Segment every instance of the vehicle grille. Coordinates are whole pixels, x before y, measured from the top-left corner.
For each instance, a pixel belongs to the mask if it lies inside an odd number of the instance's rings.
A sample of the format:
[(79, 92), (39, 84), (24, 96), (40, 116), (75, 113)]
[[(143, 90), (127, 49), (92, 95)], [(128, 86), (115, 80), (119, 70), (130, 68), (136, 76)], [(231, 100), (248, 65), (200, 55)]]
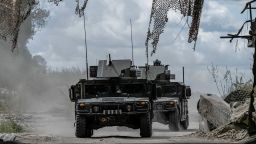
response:
[[(127, 105), (129, 104), (119, 104), (113, 105), (113, 104), (111, 105), (104, 105), (100, 106), (101, 112), (101, 113), (109, 115), (123, 114), (121, 113), (125, 112), (129, 112), (127, 110)], [(133, 111), (133, 105), (130, 104), (132, 107), (131, 111)]]
[(154, 106), (154, 110), (160, 110), (164, 109), (163, 105), (161, 104), (155, 104)]
[(122, 110), (120, 109), (118, 110), (103, 110), (103, 114), (108, 115), (113, 115), (122, 114)]

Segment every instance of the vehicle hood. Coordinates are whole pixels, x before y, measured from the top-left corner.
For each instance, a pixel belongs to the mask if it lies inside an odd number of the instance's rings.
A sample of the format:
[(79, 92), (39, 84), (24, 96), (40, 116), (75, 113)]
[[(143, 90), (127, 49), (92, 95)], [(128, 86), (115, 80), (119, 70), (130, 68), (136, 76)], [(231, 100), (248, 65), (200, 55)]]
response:
[(83, 99), (79, 99), (78, 102), (94, 103), (102, 102), (105, 103), (114, 103), (112, 102), (117, 103), (128, 102), (143, 101), (149, 101), (149, 99), (148, 98), (144, 98), (128, 97), (102, 97), (104, 98), (99, 98)]

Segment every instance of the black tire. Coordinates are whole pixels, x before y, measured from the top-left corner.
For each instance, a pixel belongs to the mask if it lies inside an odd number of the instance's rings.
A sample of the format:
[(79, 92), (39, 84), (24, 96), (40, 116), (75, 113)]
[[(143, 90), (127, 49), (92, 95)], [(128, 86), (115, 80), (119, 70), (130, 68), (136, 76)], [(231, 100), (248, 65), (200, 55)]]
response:
[(177, 109), (174, 111), (169, 113), (169, 129), (172, 131), (179, 131), (180, 129), (180, 117), (178, 109)]
[(140, 119), (140, 136), (143, 137), (151, 137), (152, 135), (152, 122), (149, 112), (148, 114), (142, 115)]
[(76, 115), (76, 129), (75, 133), (76, 137), (81, 138), (87, 138), (92, 136), (93, 134), (93, 130), (87, 128), (87, 124), (86, 117), (78, 115)]
[(85, 136), (89, 138), (92, 137), (93, 133), (93, 130), (91, 129), (87, 129), (87, 136)]
[(187, 130), (189, 125), (189, 116), (187, 116), (186, 120), (181, 122), (181, 126), (182, 126), (184, 130)]

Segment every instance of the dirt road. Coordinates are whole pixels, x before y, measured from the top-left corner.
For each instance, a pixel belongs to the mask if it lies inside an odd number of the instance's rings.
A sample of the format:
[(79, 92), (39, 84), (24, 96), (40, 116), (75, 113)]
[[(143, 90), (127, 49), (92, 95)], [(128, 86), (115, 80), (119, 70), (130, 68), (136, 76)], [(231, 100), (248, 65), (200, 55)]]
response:
[[(154, 128), (154, 132), (152, 137), (150, 138), (140, 138), (139, 135), (139, 131), (137, 130), (126, 130), (120, 131), (115, 128), (117, 127), (112, 127), (108, 128), (105, 128), (95, 131), (94, 136), (91, 138), (86, 138), (82, 139), (76, 138), (75, 139), (74, 134), (69, 136), (52, 136), (48, 135), (42, 136), (27, 134), (21, 134), (21, 135), (17, 137), (17, 140), (23, 143), (102, 143), (106, 144), (119, 143), (227, 143), (228, 141), (219, 140), (215, 139), (206, 139), (196, 137), (188, 136), (187, 135), (196, 131), (196, 129), (190, 129), (186, 131), (176, 132), (171, 132), (166, 128), (167, 129), (158, 128)], [(158, 125), (159, 124), (154, 124), (154, 126)]]
[(135, 130), (122, 127), (121, 128), (115, 127), (108, 127), (97, 130), (94, 130), (94, 134), (92, 138), (87, 138), (79, 139), (74, 136), (74, 126), (72, 125), (74, 121), (72, 117), (67, 118), (66, 116), (53, 114), (52, 115), (46, 114), (34, 114), (33, 120), (29, 122), (33, 128), (30, 133), (24, 133), (17, 136), (16, 140), (22, 143), (102, 143), (106, 144), (119, 143), (227, 143), (227, 141), (215, 139), (211, 139), (188, 136), (190, 134), (198, 131), (198, 122), (196, 114), (190, 115), (191, 120), (189, 129), (177, 132), (172, 132), (167, 128), (169, 126), (154, 122), (153, 125), (153, 136), (150, 138), (140, 138), (139, 130)]

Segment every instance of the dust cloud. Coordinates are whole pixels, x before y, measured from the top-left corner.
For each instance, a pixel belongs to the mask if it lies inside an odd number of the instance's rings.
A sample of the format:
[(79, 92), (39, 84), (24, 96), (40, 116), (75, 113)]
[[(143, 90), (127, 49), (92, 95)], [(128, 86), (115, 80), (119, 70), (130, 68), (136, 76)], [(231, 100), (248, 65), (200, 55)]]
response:
[(33, 26), (32, 18), (28, 18), (22, 25), (20, 30), (18, 44), (13, 53), (11, 51), (11, 44), (4, 41), (0, 41), (0, 95), (1, 105), (8, 107), (4, 113), (9, 113), (27, 115), (31, 115), (31, 118), (28, 123), (29, 130), (39, 134), (66, 135), (72, 133), (74, 118), (73, 114), (74, 112), (74, 104), (69, 101), (68, 94), (68, 87), (78, 81), (82, 76), (81, 70), (77, 68), (68, 68), (58, 71), (54, 71), (47, 68), (47, 64), (43, 57), (38, 55), (32, 56), (26, 45), (32, 38), (35, 33)]

